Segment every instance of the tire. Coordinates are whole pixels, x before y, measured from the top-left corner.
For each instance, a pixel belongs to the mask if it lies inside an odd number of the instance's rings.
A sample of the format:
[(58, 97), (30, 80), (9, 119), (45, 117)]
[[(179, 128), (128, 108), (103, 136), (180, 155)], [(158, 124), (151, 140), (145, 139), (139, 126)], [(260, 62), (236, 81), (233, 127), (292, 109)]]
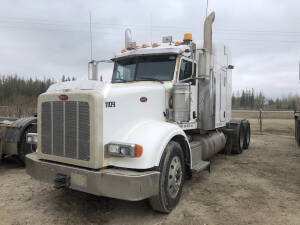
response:
[(26, 163), (25, 160), (26, 155), (32, 153), (36, 151), (36, 147), (31, 145), (27, 143), (26, 142), (26, 137), (27, 133), (37, 132), (36, 131), (32, 125), (29, 125), (24, 131), (22, 135), (19, 143), (18, 144), (18, 157), (20, 161), (20, 162), (24, 167)]
[(149, 202), (153, 210), (164, 213), (169, 213), (175, 208), (179, 201), (181, 196), (184, 183), (185, 175), (185, 170), (184, 157), (183, 152), (181, 146), (177, 142), (171, 141), (167, 146), (162, 157), (159, 168), (160, 173), (159, 186), (159, 194), (150, 198)]
[(244, 132), (244, 127), (242, 123), (243, 122), (239, 122), (234, 128), (234, 130), (232, 138), (232, 153), (235, 154), (241, 154), (243, 152), (244, 138), (245, 137)]
[(243, 148), (244, 150), (249, 148), (251, 136), (251, 130), (250, 123), (248, 120), (245, 124), (245, 132), (244, 141)]
[(186, 165), (185, 168), (185, 178), (184, 176), (185, 180), (191, 180), (193, 176), (192, 177), (193, 173), (192, 175), (192, 170), (190, 169), (188, 165)]

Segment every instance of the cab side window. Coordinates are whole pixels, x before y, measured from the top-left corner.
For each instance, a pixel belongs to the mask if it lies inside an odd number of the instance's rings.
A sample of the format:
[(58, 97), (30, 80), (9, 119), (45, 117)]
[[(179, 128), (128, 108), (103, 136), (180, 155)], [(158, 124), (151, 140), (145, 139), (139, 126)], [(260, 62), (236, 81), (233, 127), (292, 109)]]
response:
[[(183, 60), (181, 62), (179, 76), (179, 80), (184, 80), (189, 78), (192, 77), (192, 67), (193, 63), (189, 61)], [(192, 82), (193, 86), (195, 84), (195, 80), (191, 79), (190, 81), (188, 80), (185, 82)], [(194, 68), (194, 73), (196, 73), (196, 64), (193, 65), (195, 65)]]

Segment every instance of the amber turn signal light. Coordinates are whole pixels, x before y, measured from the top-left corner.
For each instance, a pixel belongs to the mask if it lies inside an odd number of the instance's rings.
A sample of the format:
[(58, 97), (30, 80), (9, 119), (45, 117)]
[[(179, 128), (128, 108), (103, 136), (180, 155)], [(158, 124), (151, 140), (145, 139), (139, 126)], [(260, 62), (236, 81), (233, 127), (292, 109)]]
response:
[(135, 144), (135, 157), (140, 157), (142, 155), (143, 151), (143, 147), (141, 145)]

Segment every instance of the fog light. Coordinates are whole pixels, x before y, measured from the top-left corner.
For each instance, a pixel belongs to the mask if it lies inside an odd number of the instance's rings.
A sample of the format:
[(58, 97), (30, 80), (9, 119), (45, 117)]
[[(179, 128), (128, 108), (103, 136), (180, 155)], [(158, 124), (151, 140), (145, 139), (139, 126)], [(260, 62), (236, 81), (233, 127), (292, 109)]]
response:
[(27, 138), (27, 143), (32, 143), (32, 137), (30, 136), (28, 137)]
[(26, 136), (26, 142), (29, 144), (36, 145), (38, 141), (38, 138), (37, 133), (27, 133)]

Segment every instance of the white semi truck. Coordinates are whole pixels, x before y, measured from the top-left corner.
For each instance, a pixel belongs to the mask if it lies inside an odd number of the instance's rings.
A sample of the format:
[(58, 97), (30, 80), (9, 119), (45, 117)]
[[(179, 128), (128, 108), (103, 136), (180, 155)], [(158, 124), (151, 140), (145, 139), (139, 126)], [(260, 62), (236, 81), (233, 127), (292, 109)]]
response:
[[(192, 41), (192, 34), (184, 34), (184, 41), (174, 43), (171, 37), (164, 37), (162, 43), (154, 43), (150, 46), (145, 44), (139, 47), (131, 40), (128, 29), (126, 32), (125, 49), (111, 60), (114, 64), (114, 68), (111, 83), (99, 82), (97, 76), (97, 61), (91, 61), (91, 78), (86, 81), (65, 82), (52, 85), (47, 92), (38, 97), (38, 142), (37, 152), (27, 155), (27, 173), (38, 180), (52, 183), (58, 188), (69, 188), (97, 195), (133, 201), (148, 199), (153, 209), (167, 214), (178, 204), (182, 191), (184, 180), (191, 177), (192, 172), (198, 172), (210, 168), (210, 158), (225, 148), (234, 153), (240, 153), (250, 145), (250, 123), (245, 119), (231, 120), (231, 91), (232, 67), (229, 49), (223, 44), (212, 43), (212, 26), (215, 16), (213, 12), (207, 17), (205, 24), (204, 41)], [(28, 139), (33, 140), (29, 134)]]

